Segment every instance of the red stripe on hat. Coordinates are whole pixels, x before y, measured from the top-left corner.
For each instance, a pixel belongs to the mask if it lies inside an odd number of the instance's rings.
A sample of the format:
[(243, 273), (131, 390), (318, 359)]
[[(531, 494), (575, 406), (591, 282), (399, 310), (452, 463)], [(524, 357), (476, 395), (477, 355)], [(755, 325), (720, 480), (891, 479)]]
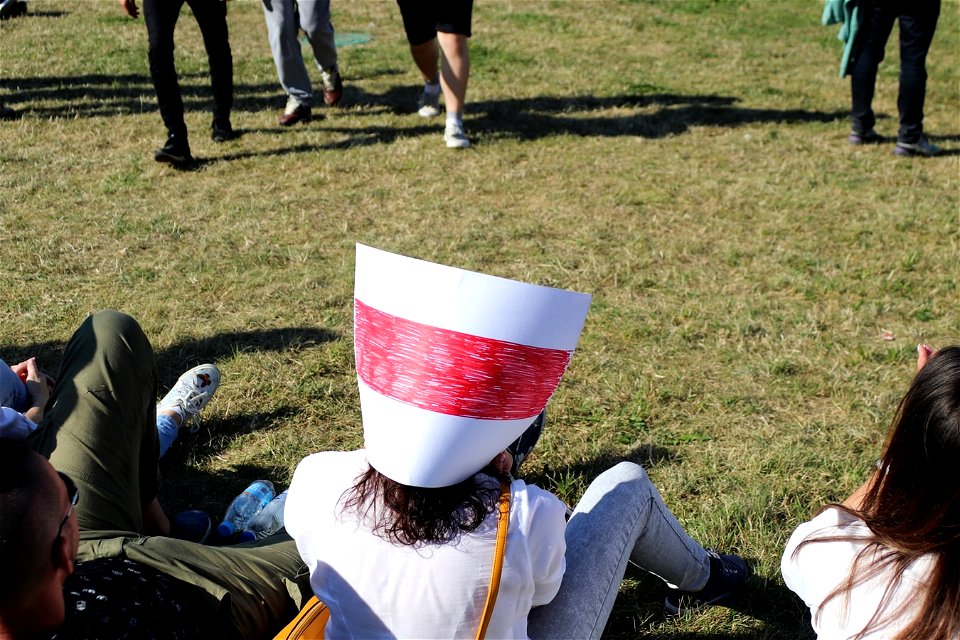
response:
[(397, 401), (442, 414), (481, 419), (520, 419), (534, 416), (542, 410), (558, 385), (571, 356), (571, 351), (529, 346), (447, 330), (404, 319), (381, 311), (355, 300), (355, 346), (358, 377), (371, 389)]

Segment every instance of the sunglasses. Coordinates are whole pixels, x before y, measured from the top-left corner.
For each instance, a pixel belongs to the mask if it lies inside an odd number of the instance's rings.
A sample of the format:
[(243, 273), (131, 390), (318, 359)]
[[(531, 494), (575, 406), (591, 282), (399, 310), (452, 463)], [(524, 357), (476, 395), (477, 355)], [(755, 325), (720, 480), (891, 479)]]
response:
[(57, 472), (58, 475), (63, 482), (65, 486), (70, 503), (70, 507), (68, 509), (59, 526), (55, 540), (61, 536), (62, 530), (79, 500), (79, 489), (71, 478), (62, 472)]

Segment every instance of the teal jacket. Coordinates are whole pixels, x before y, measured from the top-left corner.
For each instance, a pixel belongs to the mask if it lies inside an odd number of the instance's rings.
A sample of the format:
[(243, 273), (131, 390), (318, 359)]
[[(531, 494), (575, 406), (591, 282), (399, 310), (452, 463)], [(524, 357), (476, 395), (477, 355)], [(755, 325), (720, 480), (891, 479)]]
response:
[(821, 21), (823, 25), (828, 25), (840, 23), (841, 27), (837, 38), (845, 43), (839, 70), (839, 76), (844, 77), (850, 73), (856, 61), (858, 50), (856, 35), (861, 25), (863, 11), (859, 0), (826, 0)]

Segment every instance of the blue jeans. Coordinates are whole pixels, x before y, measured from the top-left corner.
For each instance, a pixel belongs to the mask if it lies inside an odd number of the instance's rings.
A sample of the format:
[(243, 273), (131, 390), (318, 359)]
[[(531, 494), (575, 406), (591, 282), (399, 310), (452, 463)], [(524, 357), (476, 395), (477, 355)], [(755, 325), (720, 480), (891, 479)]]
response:
[(937, 24), (940, 8), (940, 0), (877, 0), (866, 4), (862, 24), (858, 32), (859, 54), (851, 74), (852, 116), (852, 131), (861, 135), (871, 130), (876, 123), (872, 105), (878, 67), (884, 58), (885, 47), (895, 21), (900, 20), (900, 72), (898, 102), (899, 122), (898, 141), (912, 144), (918, 142), (923, 133), (923, 112), (927, 76), (925, 62)]
[(656, 488), (640, 465), (623, 462), (599, 475), (591, 484), (578, 504), (566, 527), (566, 568), (560, 589), (554, 600), (547, 605), (533, 609), (528, 617), (528, 633), (531, 638), (599, 638), (609, 617), (629, 559), (673, 586), (688, 591), (699, 591), (709, 579), (709, 558), (704, 548), (690, 537), (665, 505)]

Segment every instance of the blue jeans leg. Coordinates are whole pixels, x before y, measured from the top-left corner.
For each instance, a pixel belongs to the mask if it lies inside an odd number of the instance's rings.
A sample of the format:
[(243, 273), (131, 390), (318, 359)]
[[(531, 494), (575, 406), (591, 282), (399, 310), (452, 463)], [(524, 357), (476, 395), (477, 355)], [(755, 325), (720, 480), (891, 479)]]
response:
[(935, 31), (939, 15), (940, 5), (939, 0), (927, 0), (916, 4), (914, 9), (902, 12), (899, 18), (900, 32), (900, 54), (901, 60), (898, 101), (899, 122), (898, 141), (915, 144), (923, 135), (923, 114), (927, 76), (925, 62)]
[(566, 534), (566, 569), (559, 592), (552, 602), (531, 611), (528, 621), (528, 632), (531, 638), (600, 638), (618, 593), (628, 559), (673, 585), (685, 590), (696, 591), (704, 586), (709, 576), (709, 561), (706, 551), (688, 535), (666, 506), (644, 470), (636, 464), (623, 462), (599, 475), (588, 488), (567, 525)]
[(875, 126), (875, 116), (872, 106), (878, 68), (885, 55), (885, 47), (896, 18), (896, 13), (882, 4), (867, 7), (857, 38), (861, 41), (859, 53), (851, 73), (851, 128), (854, 133), (865, 134)]

